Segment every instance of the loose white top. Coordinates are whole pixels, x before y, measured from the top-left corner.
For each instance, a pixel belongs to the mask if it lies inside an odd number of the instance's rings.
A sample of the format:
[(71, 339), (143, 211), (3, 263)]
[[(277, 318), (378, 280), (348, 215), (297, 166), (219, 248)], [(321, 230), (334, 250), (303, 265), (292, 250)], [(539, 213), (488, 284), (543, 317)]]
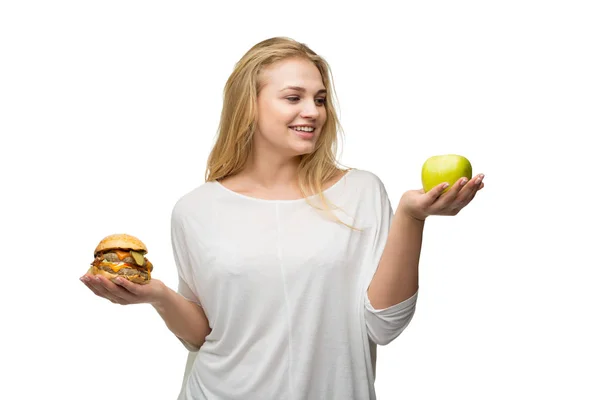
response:
[[(384, 185), (377, 176), (368, 171), (353, 169), (324, 193), (339, 209), (334, 212), (341, 220), (361, 230), (353, 230), (328, 218), (325, 212), (317, 210), (303, 200), (262, 200), (236, 193), (217, 182), (207, 182), (184, 196), (176, 203), (172, 215), (172, 244), (179, 277), (179, 293), (189, 300), (202, 305), (212, 329), (200, 349), (184, 344), (189, 351), (198, 351), (186, 375), (179, 400), (361, 400), (374, 399), (376, 345), (385, 345), (397, 337), (409, 323), (414, 313), (417, 295), (387, 309), (375, 310), (368, 300), (367, 289), (379, 263), (388, 234), (393, 213)], [(309, 199), (316, 202), (318, 195)]]

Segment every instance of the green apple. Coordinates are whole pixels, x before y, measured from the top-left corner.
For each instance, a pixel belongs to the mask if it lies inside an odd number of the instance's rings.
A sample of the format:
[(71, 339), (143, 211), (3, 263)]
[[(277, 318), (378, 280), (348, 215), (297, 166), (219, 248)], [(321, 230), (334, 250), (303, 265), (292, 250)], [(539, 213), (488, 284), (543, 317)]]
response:
[(472, 167), (470, 161), (465, 157), (453, 154), (441, 155), (433, 156), (427, 159), (422, 166), (421, 177), (424, 191), (427, 192), (436, 186), (446, 181), (449, 185), (446, 191), (456, 182), (463, 177), (470, 179), (472, 178)]

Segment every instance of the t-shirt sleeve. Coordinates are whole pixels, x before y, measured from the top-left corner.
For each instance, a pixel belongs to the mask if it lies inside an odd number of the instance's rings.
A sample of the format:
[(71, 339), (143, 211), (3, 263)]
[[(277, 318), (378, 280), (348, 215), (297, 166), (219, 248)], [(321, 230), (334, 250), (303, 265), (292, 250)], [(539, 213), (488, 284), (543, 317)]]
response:
[(365, 189), (364, 206), (366, 218), (366, 222), (369, 229), (369, 233), (365, 238), (365, 246), (364, 265), (365, 277), (363, 281), (363, 292), (367, 290), (376, 271), (383, 253), (387, 240), (394, 214), (386, 189), (383, 183), (377, 176), (373, 175), (373, 179)]
[(367, 292), (371, 281), (376, 271), (383, 253), (391, 226), (394, 214), (387, 192), (383, 183), (377, 176), (375, 180), (376, 186), (371, 197), (372, 205), (372, 214), (373, 222), (372, 226), (373, 232), (369, 237), (370, 242), (367, 248), (366, 260), (368, 272), (363, 292), (365, 311), (365, 322), (367, 326), (367, 332), (371, 341), (379, 345), (386, 345), (396, 338), (408, 325), (415, 311), (417, 294), (406, 300), (383, 310), (377, 310), (373, 308), (369, 300)]
[[(177, 292), (189, 301), (193, 302), (200, 305), (199, 298), (192, 288), (191, 283), (192, 264), (190, 255), (187, 244), (183, 221), (176, 208), (172, 211), (171, 222), (171, 240), (174, 259), (176, 265), (178, 276), (178, 287)], [(176, 336), (187, 350), (191, 352), (197, 352), (200, 348)]]
[(199, 299), (195, 292), (193, 291), (191, 283), (192, 269), (192, 264), (188, 246), (187, 246), (183, 220), (176, 207), (172, 212), (171, 223), (171, 241), (173, 254), (178, 276), (178, 287), (177, 292), (188, 300), (198, 304), (200, 303)]

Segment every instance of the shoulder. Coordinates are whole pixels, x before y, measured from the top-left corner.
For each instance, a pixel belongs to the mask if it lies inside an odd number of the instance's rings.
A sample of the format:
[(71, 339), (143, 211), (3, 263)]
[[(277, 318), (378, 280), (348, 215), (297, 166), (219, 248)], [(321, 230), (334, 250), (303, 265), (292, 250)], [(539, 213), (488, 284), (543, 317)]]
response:
[(369, 170), (353, 168), (345, 177), (345, 183), (341, 186), (340, 191), (335, 192), (334, 204), (341, 206), (344, 210), (352, 215), (355, 220), (352, 224), (357, 227), (365, 223), (369, 226), (373, 225), (373, 221), (377, 221), (387, 214), (390, 209), (390, 200), (386, 189), (381, 178), (375, 173)]
[(356, 168), (352, 168), (344, 177), (342, 182), (335, 190), (330, 192), (333, 203), (350, 209), (371, 210), (379, 208), (389, 202), (388, 194), (384, 184), (377, 174), (368, 170)]
[(378, 175), (371, 171), (363, 169), (354, 168), (347, 173), (347, 184), (354, 187), (360, 191), (365, 190), (372, 190), (385, 191), (385, 186), (383, 182)]
[(181, 219), (187, 216), (207, 212), (214, 207), (215, 201), (219, 194), (216, 182), (206, 182), (189, 191), (178, 198), (173, 207), (172, 212), (172, 218)]

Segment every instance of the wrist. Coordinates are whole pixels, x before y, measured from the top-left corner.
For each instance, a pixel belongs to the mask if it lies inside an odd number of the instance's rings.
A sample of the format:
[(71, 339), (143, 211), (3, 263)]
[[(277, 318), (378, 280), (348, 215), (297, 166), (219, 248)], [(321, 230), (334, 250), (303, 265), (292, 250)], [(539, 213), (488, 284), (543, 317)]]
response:
[(427, 217), (427, 215), (419, 213), (411, 209), (406, 203), (404, 196), (400, 202), (397, 209), (396, 214), (397, 215), (405, 219), (409, 219), (415, 222), (424, 223)]
[(157, 281), (156, 287), (151, 299), (150, 299), (149, 303), (156, 308), (163, 308), (165, 304), (168, 300), (169, 292), (169, 288), (161, 281)]

